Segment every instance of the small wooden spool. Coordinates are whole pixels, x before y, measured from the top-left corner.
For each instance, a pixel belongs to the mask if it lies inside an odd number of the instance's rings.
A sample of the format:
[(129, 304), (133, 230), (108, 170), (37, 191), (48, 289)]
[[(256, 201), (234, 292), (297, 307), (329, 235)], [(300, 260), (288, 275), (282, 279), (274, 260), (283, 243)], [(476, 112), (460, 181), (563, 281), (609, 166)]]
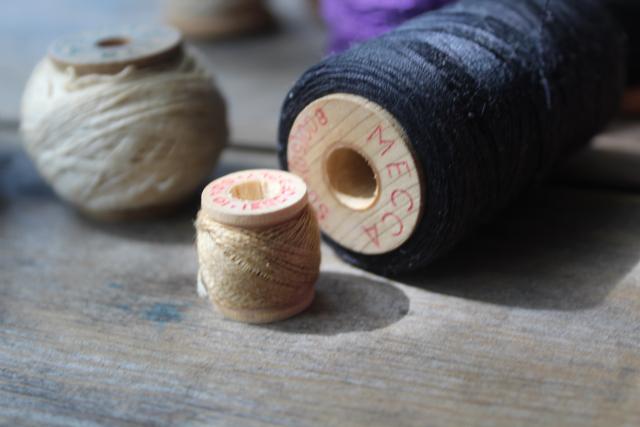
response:
[(332, 94), (313, 101), (296, 117), (289, 136), (287, 152), (288, 167), (290, 171), (302, 177), (309, 187), (309, 202), (315, 208), (322, 231), (341, 246), (362, 254), (382, 254), (396, 249), (410, 237), (418, 224), (423, 210), (424, 181), (411, 145), (403, 129), (392, 115), (376, 104), (361, 97), (348, 94)]
[(170, 62), (180, 57), (182, 53), (182, 39), (180, 33), (171, 28), (162, 26), (156, 27), (143, 27), (133, 26), (113, 30), (99, 31), (76, 34), (58, 39), (50, 46), (48, 55), (52, 62), (61, 69), (73, 67), (77, 75), (96, 74), (115, 74), (131, 65), (141, 68)]
[[(269, 227), (284, 223), (299, 214), (308, 205), (307, 188), (303, 180), (289, 172), (263, 169), (255, 169), (233, 173), (211, 182), (202, 192), (201, 205), (203, 211), (216, 222), (230, 226), (251, 229)], [(272, 307), (263, 307), (249, 310), (231, 305), (226, 301), (216, 299), (214, 295), (209, 295), (215, 306), (228, 318), (247, 323), (267, 323), (285, 319), (299, 313), (308, 307), (314, 298), (315, 277), (311, 282), (294, 284), (302, 289), (296, 299), (287, 302), (286, 306)], [(206, 292), (202, 283), (198, 283), (199, 293)], [(244, 292), (239, 287), (237, 292)]]

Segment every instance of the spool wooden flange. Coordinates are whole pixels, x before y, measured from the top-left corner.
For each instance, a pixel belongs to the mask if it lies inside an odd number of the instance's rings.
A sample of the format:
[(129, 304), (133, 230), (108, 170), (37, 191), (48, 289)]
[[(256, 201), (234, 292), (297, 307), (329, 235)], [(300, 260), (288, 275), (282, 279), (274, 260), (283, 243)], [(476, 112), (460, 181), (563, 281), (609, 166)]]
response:
[[(294, 218), (308, 205), (307, 188), (303, 180), (293, 174), (282, 171), (263, 169), (256, 169), (237, 172), (227, 175), (212, 182), (203, 190), (201, 200), (202, 209), (215, 221), (230, 226), (245, 228), (258, 228), (271, 227)], [(223, 315), (234, 320), (247, 323), (267, 323), (285, 319), (300, 313), (310, 305), (314, 298), (314, 283), (308, 283), (298, 299), (280, 307), (267, 307), (251, 310), (235, 307), (210, 295), (210, 299)], [(198, 289), (200, 294), (207, 292), (199, 278)]]
[(238, 227), (255, 228), (272, 226), (287, 221), (299, 213), (307, 204), (307, 188), (303, 180), (292, 174), (281, 171), (265, 169), (256, 169), (232, 173), (216, 180), (207, 185), (202, 193), (201, 200), (202, 209), (216, 221), (224, 224)]
[(182, 40), (179, 32), (169, 27), (147, 27), (133, 26), (118, 29), (81, 33), (72, 35), (58, 39), (49, 47), (49, 57), (55, 65), (61, 68), (73, 67), (77, 75), (95, 74), (115, 74), (131, 64), (142, 68), (169, 62), (181, 56), (182, 48)]
[(298, 115), (291, 129), (288, 142), (287, 157), (289, 170), (303, 178), (308, 185), (309, 201), (316, 211), (322, 231), (341, 246), (362, 254), (382, 254), (398, 248), (412, 235), (422, 214), (424, 192), (422, 174), (411, 145), (403, 129), (392, 115), (376, 104), (358, 96), (347, 94), (332, 94), (313, 101)]

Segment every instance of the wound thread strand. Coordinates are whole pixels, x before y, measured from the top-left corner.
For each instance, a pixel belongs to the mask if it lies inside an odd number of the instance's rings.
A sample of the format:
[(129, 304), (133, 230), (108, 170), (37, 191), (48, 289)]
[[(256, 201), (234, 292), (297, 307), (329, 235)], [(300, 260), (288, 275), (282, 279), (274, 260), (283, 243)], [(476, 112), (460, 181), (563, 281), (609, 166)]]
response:
[(586, 143), (613, 117), (619, 105), (625, 81), (625, 57), (624, 34), (610, 15), (604, 2), (597, 0), (462, 0), (454, 4), (411, 20), (391, 32), (363, 43), (341, 54), (330, 56), (307, 71), (290, 91), (283, 105), (279, 134), (279, 153), (282, 166), (287, 169), (287, 148), (293, 122), (307, 105), (324, 96), (342, 93), (360, 96), (377, 104), (393, 115), (408, 136), (423, 174), (423, 217), (411, 237), (395, 250), (379, 255), (367, 255), (353, 251), (327, 239), (343, 259), (368, 270), (387, 275), (393, 275), (423, 267), (447, 252), (479, 223), (487, 221), (529, 187), (544, 178), (569, 152)]
[(314, 284), (318, 276), (320, 260), (320, 246), (319, 229), (315, 215), (309, 206), (306, 206), (299, 215), (283, 223), (268, 227), (254, 229), (231, 226), (216, 222), (203, 209), (199, 212), (196, 220), (198, 257), (200, 265), (199, 277), (213, 303), (228, 308), (246, 310), (275, 309), (287, 307), (304, 296)]
[(60, 71), (47, 57), (34, 70), (23, 97), (21, 129), (25, 146), (40, 172), (62, 198), (87, 212), (100, 215), (158, 207), (179, 202), (193, 192), (211, 172), (227, 139), (226, 106), (211, 78), (191, 54), (185, 53), (182, 58), (169, 64), (141, 69), (129, 65), (117, 74), (90, 74), (77, 76), (72, 66)]

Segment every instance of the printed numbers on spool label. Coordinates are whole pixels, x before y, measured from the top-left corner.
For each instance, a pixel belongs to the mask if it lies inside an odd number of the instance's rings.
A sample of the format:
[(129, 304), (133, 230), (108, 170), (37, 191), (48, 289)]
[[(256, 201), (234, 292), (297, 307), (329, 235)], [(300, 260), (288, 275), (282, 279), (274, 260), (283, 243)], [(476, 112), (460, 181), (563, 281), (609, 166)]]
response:
[(305, 114), (300, 121), (296, 120), (289, 137), (289, 145), (291, 158), (289, 162), (289, 168), (295, 168), (297, 174), (304, 179), (309, 171), (309, 166), (306, 161), (306, 156), (313, 141), (315, 136), (321, 128), (329, 125), (329, 120), (322, 107), (318, 107), (313, 112)]
[(363, 98), (345, 94), (333, 94), (319, 99), (308, 105), (296, 118), (289, 136), (287, 154), (288, 166), (291, 171), (304, 179), (309, 188), (309, 203), (314, 208), (323, 232), (344, 247), (360, 253), (377, 254), (388, 252), (402, 245), (412, 234), (420, 218), (422, 207), (423, 182), (411, 146), (404, 132), (393, 116), (377, 105)]
[(233, 173), (210, 183), (204, 190), (202, 194), (202, 205), (214, 219), (224, 224), (242, 226), (264, 226), (284, 221), (301, 210), (307, 203), (307, 187), (302, 179), (292, 174), (282, 171), (262, 169), (257, 169)]
[[(290, 179), (276, 176), (271, 171), (265, 170), (260, 172), (252, 171), (246, 173), (228, 177), (216, 182), (210, 187), (208, 192), (211, 196), (212, 203), (221, 207), (227, 207), (231, 209), (245, 211), (250, 210), (255, 211), (270, 207), (286, 205), (289, 198), (295, 195), (295, 191), (293, 187)], [(232, 195), (231, 190), (236, 186), (242, 183), (251, 183), (253, 182), (261, 186), (260, 193), (267, 197), (256, 200), (246, 200)], [(265, 188), (269, 185), (273, 186), (270, 188)]]
[[(324, 110), (320, 105), (311, 112), (305, 114), (300, 121), (296, 120), (289, 137), (288, 147), (289, 147), (288, 153), (289, 157), (288, 163), (289, 169), (306, 181), (310, 170), (307, 160), (307, 156), (311, 145), (314, 141), (314, 138), (322, 128), (329, 125), (329, 119)], [(316, 191), (310, 189), (308, 196), (311, 207), (315, 210), (319, 222), (325, 221), (329, 214), (329, 208), (321, 199)]]
[(316, 213), (319, 222), (325, 221), (328, 217), (330, 212), (328, 206), (322, 202), (318, 195), (316, 191), (312, 190), (313, 191), (309, 191), (309, 202), (312, 207)]

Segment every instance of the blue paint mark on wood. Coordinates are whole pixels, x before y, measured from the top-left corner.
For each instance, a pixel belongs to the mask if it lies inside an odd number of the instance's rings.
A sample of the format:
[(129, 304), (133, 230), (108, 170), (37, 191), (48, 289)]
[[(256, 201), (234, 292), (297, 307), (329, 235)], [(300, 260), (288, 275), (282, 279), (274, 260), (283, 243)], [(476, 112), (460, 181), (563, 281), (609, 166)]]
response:
[(116, 282), (110, 282), (109, 284), (108, 282), (108, 287), (114, 289), (123, 289), (124, 287), (125, 286), (121, 284)]
[(178, 306), (174, 304), (156, 303), (144, 312), (144, 318), (148, 320), (161, 323), (174, 322), (178, 322), (182, 320), (182, 315)]
[(115, 307), (121, 310), (129, 312), (130, 310), (131, 312), (131, 308), (129, 304), (117, 304), (113, 307)]

